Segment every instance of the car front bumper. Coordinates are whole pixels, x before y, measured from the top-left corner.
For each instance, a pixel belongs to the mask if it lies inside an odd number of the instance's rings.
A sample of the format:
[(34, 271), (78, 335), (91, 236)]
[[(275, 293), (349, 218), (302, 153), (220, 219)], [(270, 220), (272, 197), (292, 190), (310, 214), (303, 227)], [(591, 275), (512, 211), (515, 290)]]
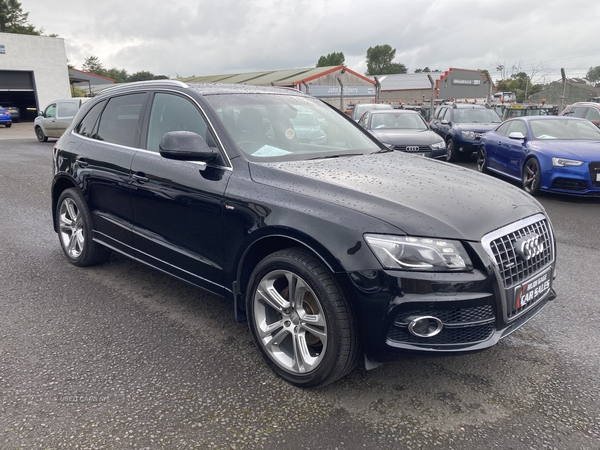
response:
[[(555, 242), (549, 221), (536, 216), (488, 234), (480, 243), (464, 243), (475, 266), (472, 271), (437, 273), (391, 270), (356, 271), (347, 274), (347, 291), (353, 293), (357, 316), (366, 355), (370, 361), (384, 361), (412, 352), (445, 354), (480, 350), (494, 345), (533, 318), (556, 296), (552, 284), (555, 274)], [(512, 244), (525, 236), (538, 236), (541, 251), (528, 261), (520, 261)], [(416, 319), (428, 317), (441, 325), (441, 330), (435, 335), (425, 337), (412, 333), (410, 326)]]

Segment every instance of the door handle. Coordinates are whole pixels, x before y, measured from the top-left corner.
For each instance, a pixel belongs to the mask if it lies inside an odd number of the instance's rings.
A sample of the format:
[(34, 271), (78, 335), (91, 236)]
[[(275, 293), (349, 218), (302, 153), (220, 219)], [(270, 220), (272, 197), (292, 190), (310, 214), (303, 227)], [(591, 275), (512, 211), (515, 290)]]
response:
[(142, 173), (137, 173), (139, 174), (132, 174), (132, 176), (133, 180), (141, 184), (150, 180)]

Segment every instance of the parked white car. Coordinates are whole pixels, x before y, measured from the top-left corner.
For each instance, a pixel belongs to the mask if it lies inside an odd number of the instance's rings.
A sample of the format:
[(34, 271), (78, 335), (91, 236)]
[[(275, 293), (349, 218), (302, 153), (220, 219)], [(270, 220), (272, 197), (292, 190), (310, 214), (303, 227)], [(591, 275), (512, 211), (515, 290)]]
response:
[(81, 97), (79, 98), (71, 98), (55, 100), (48, 105), (44, 111), (40, 111), (38, 116), (34, 119), (34, 129), (37, 139), (41, 142), (45, 142), (50, 138), (59, 138), (70, 124), (82, 104), (90, 98)]

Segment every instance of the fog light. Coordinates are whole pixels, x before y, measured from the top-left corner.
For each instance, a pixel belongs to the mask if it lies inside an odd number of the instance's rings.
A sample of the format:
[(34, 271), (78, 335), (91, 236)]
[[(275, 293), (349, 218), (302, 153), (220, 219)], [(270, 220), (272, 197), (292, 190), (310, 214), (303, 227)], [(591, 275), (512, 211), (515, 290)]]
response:
[(409, 331), (412, 335), (423, 338), (427, 338), (432, 337), (440, 333), (443, 327), (443, 323), (437, 318), (432, 316), (423, 316), (421, 317), (413, 318), (409, 319), (410, 321), (408, 328)]

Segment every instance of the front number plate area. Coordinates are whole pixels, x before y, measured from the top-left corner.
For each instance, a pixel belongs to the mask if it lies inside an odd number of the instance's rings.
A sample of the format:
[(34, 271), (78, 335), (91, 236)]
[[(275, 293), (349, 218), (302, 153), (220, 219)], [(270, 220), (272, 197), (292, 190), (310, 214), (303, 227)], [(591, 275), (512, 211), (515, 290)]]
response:
[(514, 297), (513, 310), (518, 313), (540, 300), (550, 292), (552, 283), (551, 268), (550, 268), (519, 286), (514, 289)]

